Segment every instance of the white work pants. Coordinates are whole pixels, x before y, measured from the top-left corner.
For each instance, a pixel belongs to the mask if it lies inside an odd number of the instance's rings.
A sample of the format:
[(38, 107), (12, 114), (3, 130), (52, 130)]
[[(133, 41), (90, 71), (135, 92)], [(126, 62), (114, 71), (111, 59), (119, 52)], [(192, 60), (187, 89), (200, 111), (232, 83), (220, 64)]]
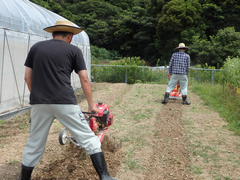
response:
[(38, 162), (41, 158), (45, 150), (47, 138), (49, 133), (49, 131), (54, 119), (58, 119), (71, 133), (80, 145), (81, 147), (85, 149), (86, 153), (89, 155), (101, 152), (101, 144), (99, 139), (93, 132), (90, 128), (87, 121), (86, 121), (82, 112), (78, 105), (64, 104), (66, 105), (52, 104), (40, 104), (36, 105), (32, 105), (31, 110), (31, 121), (30, 132), (25, 149), (23, 153), (22, 164), (28, 167), (34, 167)]
[(180, 90), (181, 88), (182, 95), (187, 95), (187, 90), (188, 80), (187, 75), (180, 75), (172, 74), (172, 75), (168, 84), (168, 86), (166, 92), (170, 93), (175, 87), (177, 84), (179, 80), (180, 86)]

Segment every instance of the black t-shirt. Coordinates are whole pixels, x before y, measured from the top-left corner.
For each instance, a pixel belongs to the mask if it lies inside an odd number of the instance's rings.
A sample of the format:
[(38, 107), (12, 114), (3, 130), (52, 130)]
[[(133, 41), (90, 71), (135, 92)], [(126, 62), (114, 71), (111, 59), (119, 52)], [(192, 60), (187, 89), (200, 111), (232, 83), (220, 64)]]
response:
[(82, 53), (82, 51), (77, 47), (63, 41), (59, 40), (51, 39), (53, 40), (42, 41), (37, 43), (32, 46), (26, 59), (25, 66), (33, 69), (32, 83), (30, 97), (30, 104), (77, 104), (73, 89), (71, 85), (71, 74), (74, 69), (76, 73), (81, 70), (86, 70), (86, 67)]

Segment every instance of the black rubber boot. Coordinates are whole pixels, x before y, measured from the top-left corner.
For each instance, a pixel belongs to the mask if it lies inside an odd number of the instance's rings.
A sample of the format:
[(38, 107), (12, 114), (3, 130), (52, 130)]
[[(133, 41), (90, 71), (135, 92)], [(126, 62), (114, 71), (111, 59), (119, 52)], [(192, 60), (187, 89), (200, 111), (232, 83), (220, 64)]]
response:
[(90, 156), (95, 169), (97, 172), (100, 178), (100, 180), (117, 180), (116, 178), (112, 178), (109, 174), (109, 172), (108, 172), (106, 163), (103, 152), (101, 152), (99, 153), (93, 154)]
[(162, 104), (166, 104), (168, 102), (170, 93), (167, 93), (166, 91), (164, 99), (162, 102)]
[(31, 175), (34, 167), (29, 167), (22, 165), (21, 175), (19, 176), (18, 180), (31, 180)]
[(183, 105), (190, 105), (191, 103), (187, 101), (187, 95), (183, 95), (182, 97), (183, 103)]

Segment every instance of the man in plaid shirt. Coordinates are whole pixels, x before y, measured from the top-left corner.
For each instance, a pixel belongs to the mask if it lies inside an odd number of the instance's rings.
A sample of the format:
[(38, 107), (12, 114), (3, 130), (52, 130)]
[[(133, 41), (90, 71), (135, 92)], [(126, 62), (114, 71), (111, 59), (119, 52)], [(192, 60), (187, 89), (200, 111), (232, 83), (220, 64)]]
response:
[(170, 93), (175, 87), (179, 80), (181, 89), (183, 102), (184, 105), (190, 105), (191, 103), (187, 101), (187, 90), (188, 80), (187, 75), (189, 71), (190, 65), (190, 56), (184, 52), (190, 49), (184, 45), (186, 44), (182, 43), (180, 43), (178, 47), (174, 49), (179, 52), (173, 53), (170, 61), (169, 68), (169, 74), (172, 75), (170, 80), (166, 91), (164, 100), (161, 102), (165, 105), (168, 101)]

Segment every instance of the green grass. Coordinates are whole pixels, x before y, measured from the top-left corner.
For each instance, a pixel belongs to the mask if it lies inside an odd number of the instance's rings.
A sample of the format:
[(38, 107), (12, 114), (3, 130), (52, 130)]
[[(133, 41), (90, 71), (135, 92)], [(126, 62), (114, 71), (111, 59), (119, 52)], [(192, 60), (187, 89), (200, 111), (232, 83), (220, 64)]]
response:
[(20, 162), (18, 160), (14, 159), (12, 160), (11, 161), (10, 159), (9, 164), (14, 164)]
[(219, 84), (214, 84), (213, 86), (209, 83), (199, 83), (191, 82), (192, 87), (190, 87), (193, 91), (195, 93), (200, 95), (201, 97), (205, 102), (205, 104), (212, 108), (214, 110), (218, 112), (219, 112), (220, 116), (224, 118), (228, 123), (227, 127), (238, 135), (240, 135), (240, 94), (237, 94), (233, 95), (232, 91), (228, 86), (224, 86)]
[(137, 168), (142, 168), (139, 164), (137, 160), (135, 159), (127, 159), (129, 160), (125, 161), (125, 163), (128, 167), (130, 170), (139, 169)]
[(4, 124), (4, 120), (0, 120), (0, 125), (3, 125)]
[(24, 124), (22, 125), (20, 125), (19, 128), (23, 130), (24, 129), (29, 126)]
[(192, 171), (194, 174), (198, 174), (198, 175), (202, 174), (202, 170), (201, 167), (197, 166), (193, 166), (192, 168), (191, 166)]

